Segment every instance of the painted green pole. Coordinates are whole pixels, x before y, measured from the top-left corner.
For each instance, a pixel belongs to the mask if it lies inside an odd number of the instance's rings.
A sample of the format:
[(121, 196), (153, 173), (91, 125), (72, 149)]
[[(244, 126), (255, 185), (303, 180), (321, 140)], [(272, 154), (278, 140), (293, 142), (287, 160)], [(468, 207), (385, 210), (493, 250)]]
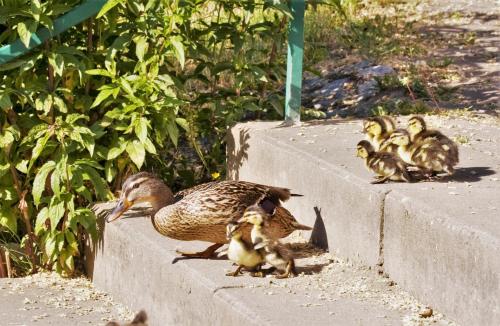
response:
[(302, 88), (302, 71), (304, 40), (304, 24), (305, 0), (290, 0), (290, 6), (293, 18), (289, 26), (288, 43), (287, 68), (285, 106), (285, 124), (296, 124), (300, 123), (301, 92)]
[(53, 29), (51, 30), (43, 28), (31, 35), (29, 46), (27, 47), (18, 39), (11, 44), (4, 46), (0, 48), (0, 64), (6, 63), (26, 53), (35, 47), (41, 45), (44, 41), (57, 35), (73, 26), (78, 24), (88, 18), (97, 14), (103, 6), (108, 0), (88, 0), (55, 20)]

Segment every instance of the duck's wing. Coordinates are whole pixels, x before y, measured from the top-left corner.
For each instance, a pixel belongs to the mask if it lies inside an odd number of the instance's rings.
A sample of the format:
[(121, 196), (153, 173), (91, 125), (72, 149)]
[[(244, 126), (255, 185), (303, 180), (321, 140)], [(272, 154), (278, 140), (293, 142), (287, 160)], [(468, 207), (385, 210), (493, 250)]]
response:
[(191, 189), (176, 203), (197, 217), (210, 220), (217, 219), (224, 219), (228, 222), (232, 220), (238, 220), (243, 214), (245, 209), (253, 205), (258, 204), (271, 214), (273, 213), (276, 207), (281, 206), (281, 202), (289, 199), (292, 195), (289, 189), (262, 185), (243, 181), (222, 181), (201, 185)]
[(210, 182), (194, 186), (190, 188), (184, 189), (180, 191), (177, 192), (174, 196), (174, 198), (175, 202), (176, 202), (182, 199), (186, 196), (194, 192), (201, 191), (208, 189), (212, 187), (217, 183), (220, 181), (212, 181), (214, 182)]

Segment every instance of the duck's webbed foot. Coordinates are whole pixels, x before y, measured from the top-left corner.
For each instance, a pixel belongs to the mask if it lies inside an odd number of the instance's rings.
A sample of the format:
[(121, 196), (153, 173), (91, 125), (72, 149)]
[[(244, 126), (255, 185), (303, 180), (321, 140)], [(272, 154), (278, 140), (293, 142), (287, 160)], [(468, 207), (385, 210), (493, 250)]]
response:
[(373, 184), (380, 184), (385, 182), (390, 179), (388, 178), (391, 176), (378, 176), (370, 183)]
[(287, 265), (287, 267), (284, 273), (276, 275), (276, 276), (274, 277), (279, 279), (293, 277), (297, 275), (295, 268), (295, 264), (293, 260), (291, 260)]
[(238, 266), (238, 268), (233, 272), (226, 273), (226, 276), (231, 276), (235, 277), (239, 275), (241, 271), (242, 267), (243, 266)]
[(195, 258), (204, 259), (208, 259), (218, 257), (215, 253), (215, 251), (219, 248), (223, 246), (223, 244), (222, 244), (217, 243), (210, 246), (206, 249), (204, 251), (198, 252), (185, 252), (177, 250), (176, 251), (177, 253), (181, 255), (181, 257), (176, 257), (173, 262), (174, 264), (177, 260), (182, 259)]

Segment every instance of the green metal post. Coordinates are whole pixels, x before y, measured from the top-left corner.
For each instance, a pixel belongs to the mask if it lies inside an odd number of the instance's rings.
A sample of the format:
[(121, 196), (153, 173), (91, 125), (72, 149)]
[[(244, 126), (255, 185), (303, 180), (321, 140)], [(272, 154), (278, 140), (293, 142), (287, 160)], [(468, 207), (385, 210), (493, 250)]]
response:
[(55, 20), (53, 29), (51, 30), (43, 28), (31, 35), (29, 46), (27, 47), (18, 39), (11, 44), (4, 46), (0, 48), (0, 64), (6, 63), (26, 53), (35, 47), (41, 45), (44, 41), (57, 35), (73, 26), (78, 24), (88, 18), (97, 14), (103, 6), (108, 0), (89, 0), (73, 9)]
[(287, 65), (286, 91), (285, 102), (285, 123), (290, 124), (296, 124), (300, 122), (301, 93), (302, 87), (302, 71), (304, 40), (304, 24), (305, 0), (290, 0), (290, 6), (293, 18), (289, 26)]

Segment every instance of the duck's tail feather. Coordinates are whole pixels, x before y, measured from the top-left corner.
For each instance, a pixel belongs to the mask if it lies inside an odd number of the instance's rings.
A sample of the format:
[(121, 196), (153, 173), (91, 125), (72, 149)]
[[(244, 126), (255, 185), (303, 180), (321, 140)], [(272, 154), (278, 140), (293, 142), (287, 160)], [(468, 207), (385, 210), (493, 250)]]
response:
[(305, 230), (309, 231), (313, 229), (313, 228), (299, 223), (297, 222), (293, 222), (293, 226), (295, 230)]

